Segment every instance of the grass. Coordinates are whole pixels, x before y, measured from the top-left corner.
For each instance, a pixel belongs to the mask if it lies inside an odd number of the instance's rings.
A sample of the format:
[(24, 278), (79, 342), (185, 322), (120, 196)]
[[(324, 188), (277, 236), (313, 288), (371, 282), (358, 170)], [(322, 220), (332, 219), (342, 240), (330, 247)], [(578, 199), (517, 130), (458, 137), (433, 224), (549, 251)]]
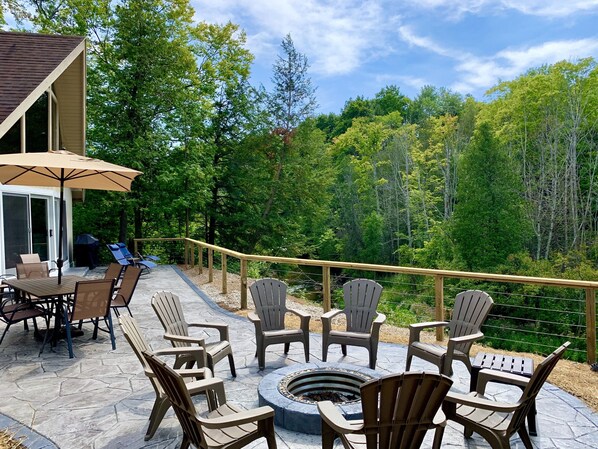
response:
[(14, 438), (14, 433), (7, 429), (3, 429), (5, 430), (0, 430), (0, 449), (26, 449), (28, 448), (21, 443), (21, 439)]

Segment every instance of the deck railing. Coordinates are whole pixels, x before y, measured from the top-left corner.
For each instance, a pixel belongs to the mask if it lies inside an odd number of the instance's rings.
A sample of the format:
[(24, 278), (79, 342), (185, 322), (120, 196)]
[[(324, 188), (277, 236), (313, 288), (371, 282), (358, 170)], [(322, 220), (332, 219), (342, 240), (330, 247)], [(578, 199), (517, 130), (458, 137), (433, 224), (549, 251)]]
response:
[[(598, 282), (578, 280), (532, 277), (418, 268), (358, 263), (318, 260), (247, 254), (188, 238), (155, 238), (151, 239), (135, 239), (135, 251), (140, 243), (144, 245), (163, 245), (169, 242), (177, 242), (180, 247), (171, 251), (170, 259), (177, 257), (179, 262), (198, 269), (200, 274), (206, 265), (208, 272), (208, 282), (213, 282), (214, 261), (216, 256), (222, 275), (222, 292), (227, 293), (228, 286), (229, 258), (238, 259), (238, 273), (240, 277), (240, 309), (247, 309), (248, 271), (248, 263), (255, 262), (311, 267), (319, 269), (323, 312), (329, 311), (332, 305), (331, 269), (376, 273), (387, 273), (426, 277), (433, 280), (434, 312), (434, 320), (445, 320), (445, 280), (452, 279), (489, 282), (499, 284), (523, 284), (527, 286), (554, 287), (579, 291), (580, 295), (578, 299), (562, 298), (550, 298), (528, 294), (525, 300), (534, 303), (527, 306), (513, 306), (506, 300), (502, 305), (503, 309), (508, 311), (510, 307), (538, 310), (558, 315), (564, 312), (562, 307), (553, 310), (549, 304), (565, 304), (565, 312), (568, 316), (579, 317), (579, 323), (571, 326), (579, 328), (577, 334), (582, 335), (585, 329), (585, 358), (588, 363), (596, 362), (597, 335), (596, 328), (596, 293)], [(497, 315), (496, 324), (501, 319), (525, 324), (528, 319), (517, 317), (518, 313)], [(502, 330), (535, 333), (536, 337), (548, 335), (542, 332), (536, 332), (532, 329), (510, 328), (504, 324), (494, 325)], [(442, 327), (436, 329), (436, 339), (442, 341), (444, 335)], [(558, 320), (550, 324), (564, 324)], [(571, 338), (571, 335), (562, 335), (563, 338)], [(207, 259), (204, 262), (204, 252)]]

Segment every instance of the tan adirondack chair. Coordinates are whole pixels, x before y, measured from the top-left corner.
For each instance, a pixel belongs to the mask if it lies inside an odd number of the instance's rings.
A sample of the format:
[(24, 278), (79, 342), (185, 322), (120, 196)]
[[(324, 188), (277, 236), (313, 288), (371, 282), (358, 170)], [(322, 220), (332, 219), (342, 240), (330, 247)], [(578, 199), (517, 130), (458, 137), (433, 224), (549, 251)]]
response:
[[(493, 304), (493, 300), (487, 293), (477, 290), (470, 290), (459, 293), (456, 297), (451, 321), (428, 322), (409, 325), (410, 334), (406, 365), (406, 372), (410, 369), (412, 357), (415, 356), (437, 365), (441, 373), (452, 376), (452, 360), (458, 360), (464, 363), (471, 373), (470, 348), (474, 342), (483, 338), (484, 334), (480, 330)], [(449, 340), (447, 347), (420, 341), (420, 334), (422, 329), (449, 326)]]
[[(380, 328), (386, 319), (385, 315), (376, 311), (383, 287), (375, 281), (364, 279), (356, 279), (344, 284), (343, 289), (345, 308), (341, 310), (332, 310), (321, 316), (323, 328), (322, 339), (322, 351), (323, 361), (327, 360), (328, 345), (340, 343), (343, 355), (347, 355), (347, 345), (363, 347), (367, 348), (369, 352), (369, 367), (375, 370), (376, 363)], [(346, 330), (332, 330), (332, 319), (340, 314), (344, 314), (346, 318)]]
[[(494, 449), (510, 449), (509, 439), (513, 434), (518, 433), (526, 449), (533, 449), (532, 443), (525, 426), (525, 420), (532, 407), (536, 397), (551, 372), (571, 342), (566, 342), (556, 350), (537, 366), (531, 378), (516, 375), (493, 370), (484, 369), (480, 371), (476, 391), (468, 394), (448, 393), (442, 408), (448, 419), (463, 425), (465, 436), (470, 438), (474, 431), (482, 436), (490, 445)], [(487, 383), (492, 381), (520, 386), (526, 386), (519, 400), (514, 403), (499, 402), (488, 399), (484, 395)]]
[[(160, 384), (158, 379), (152, 371), (142, 354), (144, 351), (159, 356), (170, 356), (184, 353), (189, 357), (195, 357), (198, 368), (177, 370), (179, 374), (187, 379), (191, 378), (195, 381), (184, 383), (190, 396), (210, 393), (211, 389), (224, 387), (221, 379), (213, 378), (212, 373), (205, 365), (205, 353), (203, 348), (170, 348), (152, 351), (145, 339), (142, 335), (136, 320), (132, 317), (123, 315), (118, 318), (121, 329), (126, 339), (144, 368), (144, 372), (150, 381), (155, 392), (156, 398), (149, 419), (149, 424), (145, 437), (146, 441), (153, 437), (170, 405), (170, 401)], [(208, 395), (208, 404), (211, 411), (217, 407), (214, 399)]]
[(361, 387), (361, 393), (363, 420), (355, 421), (347, 421), (333, 403), (328, 400), (316, 403), (322, 419), (322, 449), (332, 449), (334, 441), (338, 436), (346, 449), (416, 449), (420, 447), (428, 430), (435, 429), (433, 449), (440, 448), (446, 422), (445, 416), (440, 409), (442, 403), (453, 382), (446, 376), (433, 373), (411, 372), (412, 373), (392, 374), (366, 382)]
[(143, 354), (150, 368), (158, 379), (170, 401), (183, 430), (183, 439), (180, 448), (186, 449), (191, 445), (197, 448), (206, 449), (234, 449), (243, 447), (261, 437), (266, 438), (268, 449), (277, 449), (274, 428), (274, 411), (271, 407), (265, 406), (250, 410), (244, 410), (226, 402), (225, 392), (223, 388), (214, 391), (219, 405), (218, 408), (209, 413), (205, 418), (199, 417), (184, 382), (183, 378), (175, 371), (151, 353), (144, 350)]
[[(178, 296), (170, 292), (158, 292), (153, 295), (151, 302), (152, 306), (160, 321), (165, 331), (164, 338), (170, 341), (173, 347), (189, 347), (193, 345), (199, 345), (205, 349), (207, 357), (207, 366), (214, 372), (214, 365), (226, 357), (228, 358), (231, 373), (233, 377), (236, 377), (236, 373), (232, 347), (230, 343), (228, 325), (224, 323), (202, 322), (204, 323), (188, 323), (185, 319), (182, 307)], [(193, 328), (216, 329), (219, 333), (219, 340), (206, 342), (205, 339), (200, 339), (189, 335), (189, 328)], [(177, 366), (182, 366), (182, 363), (187, 363), (187, 367), (193, 365), (192, 361), (185, 361), (185, 357), (180, 357)]]
[[(286, 308), (286, 298), (287, 286), (284, 282), (270, 278), (264, 278), (254, 282), (250, 288), (250, 292), (255, 306), (255, 312), (249, 312), (248, 317), (255, 327), (258, 364), (260, 370), (265, 369), (265, 351), (267, 346), (274, 344), (284, 344), (284, 353), (288, 354), (291, 342), (300, 342), (304, 344), (305, 361), (309, 362), (309, 325), (310, 315), (302, 311)], [(285, 316), (288, 312), (300, 317), (300, 329), (286, 329), (285, 324)]]

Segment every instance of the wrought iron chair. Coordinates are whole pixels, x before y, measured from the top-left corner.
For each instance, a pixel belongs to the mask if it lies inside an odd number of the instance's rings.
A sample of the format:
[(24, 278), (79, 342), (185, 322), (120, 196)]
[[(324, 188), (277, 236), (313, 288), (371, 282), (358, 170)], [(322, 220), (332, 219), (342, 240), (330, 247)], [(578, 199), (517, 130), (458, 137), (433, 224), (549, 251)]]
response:
[(355, 421), (347, 421), (336, 406), (331, 401), (323, 401), (316, 403), (322, 419), (322, 449), (332, 449), (334, 441), (338, 436), (346, 449), (416, 449), (420, 447), (428, 430), (435, 429), (433, 449), (440, 448), (446, 422), (445, 416), (440, 409), (442, 403), (453, 382), (448, 376), (432, 373), (410, 372), (412, 373), (392, 374), (366, 382), (361, 387), (361, 396), (363, 415), (363, 420)]
[[(150, 414), (148, 427), (145, 437), (146, 441), (153, 437), (170, 405), (170, 402), (156, 376), (150, 368), (142, 353), (146, 352), (158, 356), (175, 356), (183, 353), (189, 357), (195, 357), (197, 369), (190, 369), (176, 370), (183, 378), (192, 378), (200, 382), (195, 381), (184, 383), (190, 396), (209, 393), (211, 388), (222, 384), (222, 380), (213, 378), (210, 370), (205, 368), (206, 362), (205, 352), (202, 347), (188, 348), (169, 348), (152, 351), (146, 340), (142, 335), (136, 320), (132, 317), (122, 315), (118, 319), (122, 332), (144, 369), (144, 373), (148, 378), (155, 392), (156, 396), (152, 410)], [(208, 403), (210, 410), (214, 410), (216, 405), (212, 397), (208, 395)]]
[(141, 275), (141, 268), (131, 266), (127, 266), (124, 271), (124, 274), (121, 282), (112, 299), (110, 306), (118, 317), (120, 314), (119, 309), (126, 308), (130, 315), (132, 315), (129, 305), (137, 285), (139, 279)]
[[(232, 349), (230, 342), (228, 325), (224, 323), (212, 323), (208, 322), (200, 323), (188, 323), (185, 319), (181, 303), (177, 295), (170, 292), (156, 292), (151, 299), (151, 304), (165, 331), (164, 338), (170, 341), (174, 347), (189, 347), (193, 345), (198, 345), (205, 349), (207, 357), (207, 366), (214, 372), (214, 365), (226, 357), (228, 358), (231, 373), (233, 377), (236, 377), (236, 372)], [(214, 329), (218, 331), (219, 335), (219, 340), (215, 341), (205, 341), (205, 339), (194, 337), (189, 335), (189, 328), (195, 328)], [(189, 368), (191, 365), (184, 360), (184, 356), (180, 355), (176, 368), (186, 363)]]
[[(517, 432), (520, 437), (526, 449), (534, 449), (525, 425), (525, 420), (533, 405), (536, 397), (551, 372), (571, 342), (567, 342), (558, 348), (537, 366), (531, 378), (516, 375), (493, 370), (484, 369), (480, 371), (477, 384), (476, 391), (466, 395), (452, 392), (448, 394), (443, 405), (443, 409), (448, 419), (463, 425), (465, 435), (468, 439), (475, 432), (482, 436), (490, 445), (494, 449), (510, 449), (509, 438)], [(525, 384), (525, 388), (519, 400), (514, 403), (497, 402), (487, 398), (484, 394), (487, 383), (492, 381), (520, 386)]]
[[(385, 315), (376, 311), (383, 287), (375, 281), (364, 279), (356, 279), (344, 284), (343, 288), (345, 308), (341, 310), (332, 310), (321, 316), (323, 329), (322, 338), (322, 360), (327, 361), (328, 345), (340, 343), (343, 355), (347, 355), (347, 345), (363, 347), (367, 348), (369, 352), (369, 367), (375, 370), (380, 328), (386, 319)], [(332, 330), (332, 318), (344, 313), (346, 320), (346, 330)]]
[[(248, 319), (255, 325), (258, 365), (260, 370), (265, 369), (265, 353), (266, 347), (272, 344), (284, 344), (284, 353), (288, 354), (291, 342), (299, 342), (303, 343), (306, 363), (309, 361), (309, 327), (310, 315), (302, 311), (286, 308), (286, 298), (287, 286), (284, 282), (270, 278), (256, 280), (249, 289), (255, 306), (255, 312), (248, 313)], [(300, 318), (300, 329), (285, 329), (285, 313), (292, 313)]]
[(274, 427), (274, 411), (269, 405), (249, 410), (242, 409), (226, 402), (225, 392), (222, 384), (214, 387), (214, 393), (218, 403), (218, 408), (208, 414), (206, 418), (199, 417), (182, 377), (165, 363), (154, 355), (144, 350), (143, 354), (150, 368), (158, 379), (171, 403), (177, 417), (183, 429), (183, 438), (180, 448), (186, 449), (191, 445), (197, 448), (206, 449), (235, 449), (243, 447), (261, 437), (265, 437), (269, 449), (277, 449)]
[[(440, 373), (452, 376), (452, 360), (458, 360), (464, 363), (471, 374), (470, 349), (474, 342), (483, 338), (484, 334), (480, 330), (493, 304), (493, 300), (487, 293), (477, 290), (470, 290), (459, 293), (456, 297), (451, 321), (428, 322), (409, 325), (410, 335), (406, 364), (406, 371), (410, 371), (412, 357), (416, 356), (438, 366)], [(449, 327), (450, 331), (448, 344), (446, 347), (420, 341), (420, 334), (423, 329), (443, 326)]]

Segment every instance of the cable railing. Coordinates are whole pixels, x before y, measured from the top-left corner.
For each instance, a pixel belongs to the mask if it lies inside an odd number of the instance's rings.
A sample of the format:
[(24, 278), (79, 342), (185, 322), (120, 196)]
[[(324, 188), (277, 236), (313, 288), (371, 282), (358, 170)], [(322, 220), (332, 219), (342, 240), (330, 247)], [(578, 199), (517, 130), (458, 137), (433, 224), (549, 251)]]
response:
[[(484, 327), (485, 337), (484, 344), (501, 349), (523, 352), (549, 352), (566, 340), (572, 341), (570, 352), (575, 359), (596, 363), (596, 293), (598, 282), (579, 280), (518, 276), (357, 263), (293, 258), (247, 254), (197, 240), (181, 238), (154, 238), (150, 239), (135, 239), (135, 250), (143, 244), (143, 252), (159, 253), (167, 263), (183, 264), (202, 272), (207, 269), (207, 282), (214, 282), (214, 270), (221, 270), (221, 292), (229, 293), (228, 273), (238, 274), (240, 281), (240, 309), (247, 309), (248, 278), (269, 276), (284, 279), (294, 296), (302, 296), (322, 306), (324, 313), (334, 307), (342, 307), (342, 295), (340, 289), (343, 283), (357, 277), (366, 277), (380, 282), (385, 288), (379, 308), (389, 317), (389, 323), (406, 326), (412, 322), (435, 320), (445, 320), (450, 315), (453, 299), (459, 291), (472, 288), (486, 291), (493, 297), (495, 304)], [(438, 327), (435, 338), (441, 342), (444, 338), (444, 329)]]

